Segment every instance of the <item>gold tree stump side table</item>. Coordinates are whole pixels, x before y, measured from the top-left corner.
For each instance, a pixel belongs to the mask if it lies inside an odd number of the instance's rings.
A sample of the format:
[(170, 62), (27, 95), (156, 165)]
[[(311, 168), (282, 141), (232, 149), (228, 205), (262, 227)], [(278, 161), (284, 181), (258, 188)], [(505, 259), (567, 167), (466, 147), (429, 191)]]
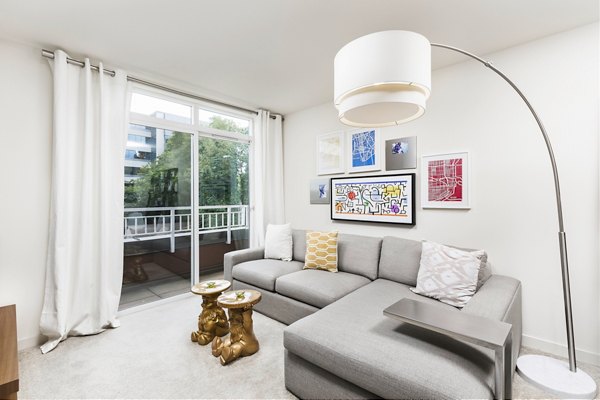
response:
[(222, 365), (226, 365), (240, 357), (250, 356), (259, 350), (259, 343), (253, 331), (252, 310), (253, 305), (257, 304), (261, 299), (261, 293), (254, 290), (239, 290), (226, 292), (219, 296), (217, 301), (220, 306), (228, 309), (230, 329), (230, 337), (224, 341), (218, 337), (214, 338), (212, 345), (212, 355), (219, 358)]
[(226, 314), (222, 307), (218, 304), (217, 299), (222, 292), (228, 289), (231, 285), (230, 281), (222, 280), (216, 280), (212, 281), (203, 281), (193, 286), (191, 290), (194, 294), (201, 295), (203, 300), (202, 305), (202, 311), (198, 318), (198, 331), (192, 332), (191, 336), (191, 340), (201, 345), (205, 345), (211, 342), (213, 338), (223, 336), (229, 333), (229, 325)]

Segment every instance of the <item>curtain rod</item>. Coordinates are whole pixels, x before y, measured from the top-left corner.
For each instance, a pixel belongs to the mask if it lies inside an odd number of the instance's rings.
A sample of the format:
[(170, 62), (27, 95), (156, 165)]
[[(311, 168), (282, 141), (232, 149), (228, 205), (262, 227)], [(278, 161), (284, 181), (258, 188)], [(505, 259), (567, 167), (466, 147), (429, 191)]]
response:
[[(175, 89), (128, 75), (127, 76), (127, 80), (131, 82), (142, 84), (148, 86), (175, 94), (218, 105), (230, 108), (236, 109), (236, 110), (258, 114), (258, 110), (250, 109), (230, 104), (216, 100), (196, 95)], [(82, 61), (67, 57), (67, 63), (79, 66), (83, 68), (86, 64)], [(54, 52), (42, 48), (42, 56), (51, 59), (55, 59)], [(115, 77), (115, 70), (103, 69), (104, 73), (112, 77)], [(99, 67), (95, 65), (90, 65), (92, 70), (99, 72)], [(275, 119), (278, 114), (271, 114), (270, 118)]]

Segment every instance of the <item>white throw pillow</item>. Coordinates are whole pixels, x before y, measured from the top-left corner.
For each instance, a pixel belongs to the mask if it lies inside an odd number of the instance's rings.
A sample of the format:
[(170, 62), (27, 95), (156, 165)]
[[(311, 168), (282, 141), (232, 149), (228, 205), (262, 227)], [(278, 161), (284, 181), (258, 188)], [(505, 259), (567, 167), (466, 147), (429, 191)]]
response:
[(279, 259), (286, 261), (291, 261), (292, 257), (293, 243), (291, 226), (290, 224), (276, 225), (268, 224), (265, 237), (265, 249), (264, 258)]
[(472, 251), (466, 251), (435, 243), (423, 241), (422, 250), (416, 288), (410, 288), (415, 293), (434, 298), (447, 304), (460, 308), (464, 307), (476, 292), (480, 270), (487, 260), (487, 255), (484, 250)]

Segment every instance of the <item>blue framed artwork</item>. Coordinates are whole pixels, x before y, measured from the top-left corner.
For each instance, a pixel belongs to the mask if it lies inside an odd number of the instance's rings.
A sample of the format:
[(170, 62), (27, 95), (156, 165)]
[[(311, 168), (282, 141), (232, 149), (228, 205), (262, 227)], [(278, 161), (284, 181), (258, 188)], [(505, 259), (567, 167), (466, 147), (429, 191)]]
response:
[(358, 172), (375, 171), (380, 170), (381, 160), (380, 147), (380, 133), (378, 129), (370, 128), (367, 129), (355, 130), (348, 133), (349, 163), (349, 173)]

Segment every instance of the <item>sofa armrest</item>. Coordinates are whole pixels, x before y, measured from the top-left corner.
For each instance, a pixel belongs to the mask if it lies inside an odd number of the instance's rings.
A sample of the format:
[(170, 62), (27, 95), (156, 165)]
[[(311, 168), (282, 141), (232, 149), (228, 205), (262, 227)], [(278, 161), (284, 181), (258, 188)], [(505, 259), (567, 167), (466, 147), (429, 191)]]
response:
[(520, 281), (510, 277), (499, 275), (492, 275), (468, 302), (462, 310), (463, 312), (506, 322), (512, 324), (513, 356), (513, 363), (516, 363), (519, 354), (521, 343), (522, 327), (521, 285)]
[(224, 279), (232, 282), (232, 270), (235, 265), (248, 261), (255, 260), (264, 259), (264, 247), (259, 247), (257, 248), (253, 248), (245, 249), (229, 252), (224, 255)]

